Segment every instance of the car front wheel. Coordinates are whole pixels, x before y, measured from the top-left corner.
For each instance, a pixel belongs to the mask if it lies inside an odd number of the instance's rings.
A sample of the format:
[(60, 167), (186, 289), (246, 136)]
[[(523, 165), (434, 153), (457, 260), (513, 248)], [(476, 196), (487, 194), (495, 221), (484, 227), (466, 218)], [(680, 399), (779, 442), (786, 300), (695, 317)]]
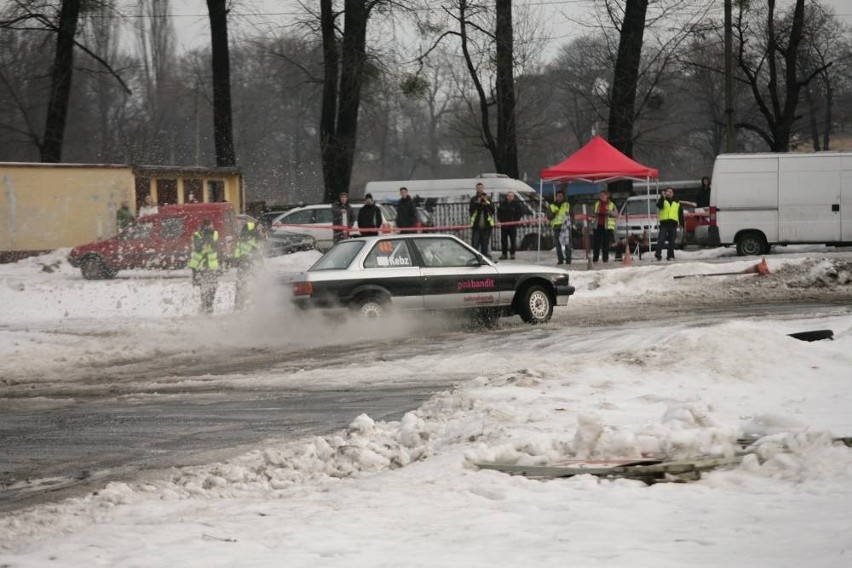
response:
[(553, 310), (553, 304), (552, 297), (544, 287), (538, 285), (534, 285), (526, 289), (523, 293), (518, 311), (524, 322), (531, 324), (540, 324), (545, 323), (550, 320)]
[(82, 261), (81, 268), (81, 272), (83, 277), (88, 280), (96, 280), (108, 278), (112, 276), (101, 259), (96, 257), (89, 257)]

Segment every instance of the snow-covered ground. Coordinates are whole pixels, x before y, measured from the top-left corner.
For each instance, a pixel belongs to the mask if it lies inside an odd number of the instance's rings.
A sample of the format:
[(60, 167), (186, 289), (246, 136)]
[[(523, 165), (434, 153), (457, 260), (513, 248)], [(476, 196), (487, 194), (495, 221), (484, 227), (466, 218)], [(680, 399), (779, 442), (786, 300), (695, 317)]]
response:
[[(483, 566), (623, 566), (834, 567), (850, 565), (852, 545), (852, 449), (832, 443), (832, 438), (852, 435), (852, 312), (718, 321), (679, 319), (590, 328), (584, 336), (572, 323), (572, 310), (632, 309), (662, 295), (679, 304), (746, 295), (755, 301), (806, 290), (811, 298), (850, 298), (852, 253), (817, 247), (790, 248), (766, 258), (772, 274), (677, 279), (673, 276), (747, 270), (757, 261), (732, 258), (729, 250), (679, 252), (678, 263), (647, 263), (571, 273), (578, 292), (546, 328), (494, 334), (486, 351), (426, 354), (408, 361), (375, 361), (368, 375), (389, 382), (429, 368), (437, 375), (476, 368), (480, 376), (437, 395), (398, 421), (384, 422), (353, 415), (350, 427), (333, 435), (273, 444), (227, 462), (175, 470), (133, 483), (113, 483), (94, 494), (0, 516), (0, 565), (5, 566)], [(83, 281), (60, 252), (0, 267), (0, 393), (73, 379), (76, 366), (126, 358), (150, 358), (185, 348), (201, 334), (205, 343), (309, 345), (319, 338), (291, 321), (269, 332), (282, 315), (270, 309), (249, 319), (233, 313), (230, 282), (224, 282), (213, 319), (198, 316), (194, 293), (184, 273), (121, 273), (115, 281)], [(671, 459), (734, 455), (743, 436), (759, 438), (759, 449), (735, 466), (711, 472), (696, 482), (646, 485), (638, 481), (582, 476), (541, 481), (476, 468), (478, 462), (545, 464), (660, 455)], [(269, 260), (270, 277), (306, 268), (318, 255), (312, 251)], [(322, 369), (273, 377), (282, 384), (329, 379), (358, 388), (339, 368), (324, 377)], [(789, 332), (832, 328), (836, 340), (805, 343), (786, 336)], [(272, 306), (275, 286), (264, 287)], [(325, 341), (342, 341), (330, 329)], [(0, 397), (0, 406), (16, 403)]]

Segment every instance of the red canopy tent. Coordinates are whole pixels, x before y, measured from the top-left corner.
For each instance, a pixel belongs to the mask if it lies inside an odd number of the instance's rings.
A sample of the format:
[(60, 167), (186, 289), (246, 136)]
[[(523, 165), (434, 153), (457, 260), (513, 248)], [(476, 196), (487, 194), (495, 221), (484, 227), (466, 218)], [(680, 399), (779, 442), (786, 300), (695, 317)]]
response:
[[(650, 194), (650, 180), (659, 178), (658, 170), (644, 165), (629, 158), (610, 144), (599, 135), (595, 135), (589, 142), (573, 154), (558, 164), (541, 170), (540, 175), (540, 194), (542, 194), (543, 182), (562, 181), (584, 181), (594, 183), (603, 183), (623, 179), (630, 179), (640, 181), (646, 181), (648, 194)], [(541, 207), (542, 200), (540, 198), (539, 203)], [(650, 209), (648, 214), (650, 218)]]
[(570, 181), (575, 180), (599, 183), (623, 179), (648, 180), (657, 179), (659, 174), (658, 170), (643, 165), (626, 156), (603, 139), (600, 135), (596, 135), (585, 145), (576, 152), (557, 165), (542, 169), (540, 175), (541, 181)]

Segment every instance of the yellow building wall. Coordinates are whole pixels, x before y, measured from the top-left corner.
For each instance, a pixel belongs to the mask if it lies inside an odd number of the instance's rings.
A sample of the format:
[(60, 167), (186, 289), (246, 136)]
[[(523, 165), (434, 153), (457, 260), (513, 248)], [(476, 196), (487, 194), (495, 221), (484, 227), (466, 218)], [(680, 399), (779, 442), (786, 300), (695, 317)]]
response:
[[(202, 202), (212, 201), (217, 196), (211, 195), (209, 182), (220, 182), (224, 191), (218, 198), (231, 202), (239, 213), (244, 210), (245, 198), (241, 173), (215, 172), (200, 169), (166, 172), (153, 168), (136, 170), (128, 165), (25, 164), (20, 163), (0, 163), (0, 251), (39, 251), (74, 246), (109, 237), (117, 233), (116, 212), (125, 199), (135, 217), (138, 206), (149, 192), (159, 204), (185, 202), (184, 179), (201, 180), (202, 186), (197, 199)], [(178, 190), (175, 200), (167, 200), (157, 194), (156, 179), (168, 179), (176, 181)], [(149, 180), (148, 187), (142, 187), (137, 195), (136, 177)]]
[(134, 177), (130, 166), (80, 166), (59, 164), (45, 165), (30, 165), (0, 164), (0, 251), (31, 251), (70, 247), (110, 236), (116, 233), (115, 214), (122, 201), (127, 200), (135, 216)]

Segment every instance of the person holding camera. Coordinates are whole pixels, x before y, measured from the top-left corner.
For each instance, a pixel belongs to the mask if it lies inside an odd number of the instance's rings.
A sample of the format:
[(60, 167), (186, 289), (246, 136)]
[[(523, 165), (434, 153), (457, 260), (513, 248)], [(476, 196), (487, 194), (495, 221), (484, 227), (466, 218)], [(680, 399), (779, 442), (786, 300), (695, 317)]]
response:
[(485, 256), (490, 258), (490, 248), (492, 231), (495, 224), (495, 212), (494, 207), (486, 194), (484, 184), (480, 182), (476, 184), (476, 193), (471, 200), (469, 207), (471, 234), (471, 243), (474, 248), (479, 251)]

